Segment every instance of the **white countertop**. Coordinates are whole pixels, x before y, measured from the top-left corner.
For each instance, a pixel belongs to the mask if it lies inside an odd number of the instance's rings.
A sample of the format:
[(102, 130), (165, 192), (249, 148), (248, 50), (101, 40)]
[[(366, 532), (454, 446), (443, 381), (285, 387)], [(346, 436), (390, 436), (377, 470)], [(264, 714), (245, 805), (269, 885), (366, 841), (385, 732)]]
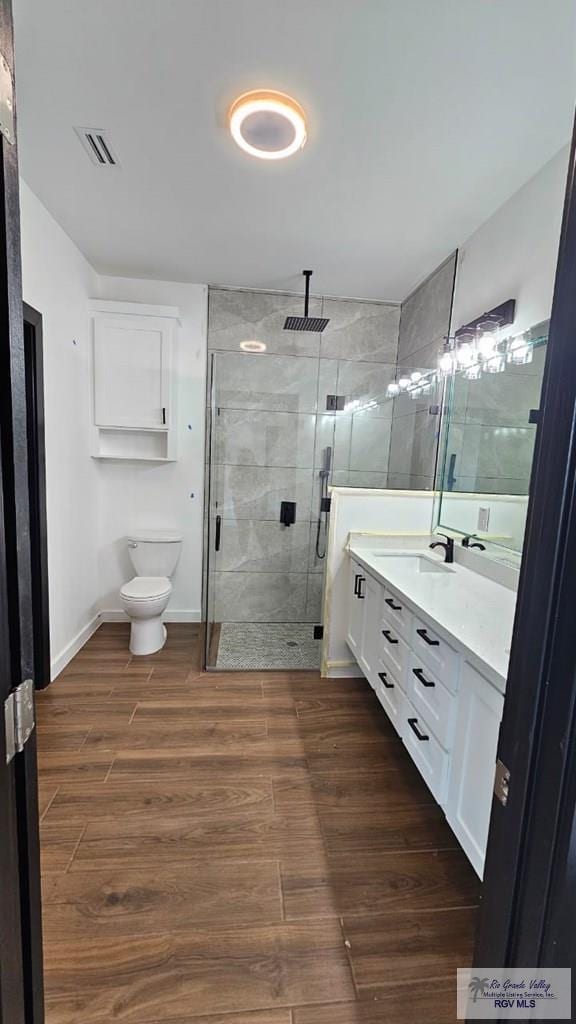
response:
[(361, 564), (369, 574), (391, 588), (417, 611), (421, 611), (450, 643), (450, 636), (454, 637), (467, 656), (480, 670), (485, 669), (491, 681), (504, 693), (507, 674), (516, 600), (516, 593), (496, 582), (455, 562), (448, 566), (451, 572), (416, 572), (400, 559), (387, 563), (387, 556), (412, 554), (426, 557), (436, 562), (443, 562), (443, 552), (440, 556), (415, 544), (412, 552), (405, 546), (383, 548), (372, 545), (364, 538), (362, 543), (351, 540), (348, 547), (351, 556)]

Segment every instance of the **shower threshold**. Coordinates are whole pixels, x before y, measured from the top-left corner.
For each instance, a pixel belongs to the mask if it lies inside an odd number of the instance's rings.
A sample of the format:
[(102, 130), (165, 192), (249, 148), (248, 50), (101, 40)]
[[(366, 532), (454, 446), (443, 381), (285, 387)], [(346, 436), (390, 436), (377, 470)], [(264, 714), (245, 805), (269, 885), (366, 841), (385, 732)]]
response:
[(219, 629), (218, 648), (215, 665), (216, 670), (252, 671), (257, 670), (281, 670), (286, 669), (301, 670), (320, 669), (321, 641), (314, 638), (314, 623), (229, 623), (223, 622)]

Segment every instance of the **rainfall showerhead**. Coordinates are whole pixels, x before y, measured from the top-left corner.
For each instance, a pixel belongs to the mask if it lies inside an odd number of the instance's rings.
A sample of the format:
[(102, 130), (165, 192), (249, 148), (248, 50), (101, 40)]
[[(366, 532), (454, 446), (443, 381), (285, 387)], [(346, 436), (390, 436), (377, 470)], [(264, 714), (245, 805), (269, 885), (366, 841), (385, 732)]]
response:
[(302, 272), (306, 279), (305, 300), (304, 316), (287, 316), (284, 325), (284, 329), (292, 331), (322, 332), (329, 322), (329, 318), (310, 316), (308, 315), (309, 305), (309, 300), (310, 280), (313, 270), (305, 270)]

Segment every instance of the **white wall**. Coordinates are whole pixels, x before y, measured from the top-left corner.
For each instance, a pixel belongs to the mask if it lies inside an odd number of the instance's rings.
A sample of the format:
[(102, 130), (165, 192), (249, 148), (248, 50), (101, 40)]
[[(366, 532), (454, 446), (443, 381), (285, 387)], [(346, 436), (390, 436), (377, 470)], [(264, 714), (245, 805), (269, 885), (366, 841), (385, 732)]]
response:
[(174, 464), (157, 464), (98, 462), (100, 517), (98, 561), (100, 599), (105, 618), (122, 609), (117, 595), (121, 585), (133, 575), (126, 548), (126, 536), (131, 530), (165, 528), (180, 531), (184, 538), (181, 559), (173, 581), (173, 592), (166, 617), (170, 620), (200, 619), (201, 597), (205, 383), (206, 377), (207, 286), (100, 276), (98, 282), (98, 298), (177, 306), (180, 312), (181, 326), (177, 328), (174, 348), (178, 383), (177, 404), (178, 439), (177, 460)]
[[(182, 557), (176, 574), (168, 618), (196, 619), (200, 618), (201, 586), (207, 286), (99, 276), (25, 183), (21, 182), (22, 255), (24, 299), (43, 315), (50, 620), (53, 676), (57, 675), (102, 619), (119, 614), (118, 589), (132, 574), (125, 545), (126, 534), (134, 529), (164, 527), (180, 531), (184, 538)], [(178, 306), (181, 320), (176, 337), (178, 444), (177, 463), (164, 465), (99, 462), (91, 458), (91, 373), (92, 339), (89, 299), (102, 298)]]
[(82, 644), (97, 623), (99, 589), (97, 560), (95, 554), (98, 532), (98, 476), (94, 462), (88, 456), (90, 448), (90, 370), (91, 346), (87, 307), (87, 299), (96, 290), (96, 275), (84, 257), (28, 187), (22, 181), (20, 193), (24, 300), (43, 315), (49, 588), (51, 649), (54, 671), (58, 671)]
[(522, 331), (550, 316), (569, 154), (569, 147), (565, 147), (516, 193), (460, 247), (454, 305), (452, 328), (456, 329), (509, 298), (517, 298), (515, 330)]

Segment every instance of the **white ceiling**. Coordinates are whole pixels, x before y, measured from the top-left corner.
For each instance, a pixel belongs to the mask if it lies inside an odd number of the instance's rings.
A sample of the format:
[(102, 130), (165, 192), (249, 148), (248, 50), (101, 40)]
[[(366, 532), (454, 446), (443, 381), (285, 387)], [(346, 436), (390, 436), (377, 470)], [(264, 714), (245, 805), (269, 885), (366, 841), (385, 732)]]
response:
[[(401, 300), (430, 270), (548, 161), (569, 138), (576, 91), (575, 58), (576, 4), (571, 0), (97, 0), (14, 0), (21, 170), (25, 179), (99, 272), (114, 274), (279, 289), (301, 288), (300, 269), (315, 267), (315, 292)], [(235, 147), (227, 133), (225, 111), (237, 94), (258, 86), (292, 93), (309, 113), (309, 141), (304, 151), (286, 162), (255, 161)], [(92, 165), (72, 129), (76, 125), (108, 128), (122, 167), (104, 171)]]

